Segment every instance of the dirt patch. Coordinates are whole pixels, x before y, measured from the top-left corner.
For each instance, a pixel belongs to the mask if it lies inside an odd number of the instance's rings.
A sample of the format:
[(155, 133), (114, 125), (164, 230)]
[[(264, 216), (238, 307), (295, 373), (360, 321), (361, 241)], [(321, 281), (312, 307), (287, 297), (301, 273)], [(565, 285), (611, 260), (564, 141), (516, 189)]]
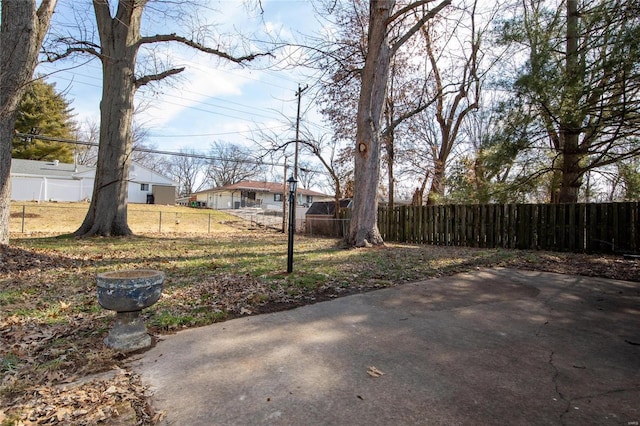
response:
[(32, 213), (26, 213), (25, 211), (24, 215), (22, 212), (11, 212), (10, 215), (11, 218), (27, 218), (32, 219), (42, 217), (38, 214)]

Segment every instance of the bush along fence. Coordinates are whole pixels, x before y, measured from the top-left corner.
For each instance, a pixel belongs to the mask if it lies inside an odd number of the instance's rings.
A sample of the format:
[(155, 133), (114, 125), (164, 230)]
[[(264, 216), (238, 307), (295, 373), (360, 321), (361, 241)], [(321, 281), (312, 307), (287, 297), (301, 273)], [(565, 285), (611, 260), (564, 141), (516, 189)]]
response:
[(637, 254), (640, 250), (640, 203), (636, 202), (620, 203), (558, 204), (459, 205), (405, 206), (390, 208), (380, 207), (378, 211), (378, 226), (384, 240), (397, 242), (490, 248), (509, 248), (598, 253), (624, 253)]

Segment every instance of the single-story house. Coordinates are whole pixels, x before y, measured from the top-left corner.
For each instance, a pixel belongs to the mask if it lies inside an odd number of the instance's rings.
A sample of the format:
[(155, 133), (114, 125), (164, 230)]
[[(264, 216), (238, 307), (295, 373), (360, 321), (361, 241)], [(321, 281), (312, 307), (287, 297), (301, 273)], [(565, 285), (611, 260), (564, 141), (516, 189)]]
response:
[[(96, 168), (87, 166), (60, 162), (56, 160), (52, 161), (43, 161), (16, 159), (12, 159), (11, 170), (12, 189), (11, 199), (15, 201), (50, 201), (69, 202), (88, 201), (92, 197)], [(175, 204), (176, 194), (176, 184), (170, 179), (135, 162), (130, 165), (129, 175), (128, 202), (135, 203)]]
[[(284, 183), (279, 183), (256, 181), (242, 181), (237, 183), (220, 187), (211, 188), (192, 194), (190, 198), (195, 205), (221, 210), (228, 209), (253, 208), (261, 208), (265, 210), (283, 210), (283, 204), (287, 199), (288, 189)], [(297, 205), (309, 207), (314, 201), (326, 201), (333, 200), (332, 196), (308, 189), (297, 187)]]

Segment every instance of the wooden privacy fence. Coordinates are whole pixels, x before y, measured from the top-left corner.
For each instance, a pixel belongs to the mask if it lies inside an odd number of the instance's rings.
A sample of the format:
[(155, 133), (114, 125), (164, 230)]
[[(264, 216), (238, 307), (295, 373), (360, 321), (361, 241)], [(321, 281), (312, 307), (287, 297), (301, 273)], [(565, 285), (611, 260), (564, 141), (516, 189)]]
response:
[(534, 249), (560, 251), (609, 253), (615, 252), (636, 253), (640, 250), (640, 203), (636, 202), (620, 203), (560, 204), (502, 204), (466, 205), (402, 206), (391, 208), (380, 207), (378, 211), (378, 226), (383, 238), (387, 241), (472, 247)]

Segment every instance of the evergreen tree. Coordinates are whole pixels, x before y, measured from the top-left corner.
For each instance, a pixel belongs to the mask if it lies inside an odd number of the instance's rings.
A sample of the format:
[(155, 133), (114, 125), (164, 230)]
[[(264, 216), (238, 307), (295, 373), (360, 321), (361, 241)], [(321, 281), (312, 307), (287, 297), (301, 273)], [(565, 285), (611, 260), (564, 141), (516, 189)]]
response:
[[(55, 90), (55, 84), (47, 83), (40, 78), (31, 83), (23, 96), (19, 105), (15, 128), (18, 133), (38, 134), (54, 138), (73, 139), (76, 129), (76, 123), (74, 122), (70, 102), (65, 99), (63, 95)], [(15, 137), (12, 142), (12, 158), (39, 160), (58, 160), (62, 162), (73, 162), (72, 147), (68, 144), (25, 137)]]
[(521, 14), (515, 19), (502, 22), (502, 42), (515, 44), (515, 53), (525, 52), (528, 56), (513, 82), (514, 104), (524, 102), (532, 107), (531, 111), (537, 122), (537, 135), (531, 132), (530, 139), (542, 153), (551, 150), (550, 161), (543, 172), (550, 175), (549, 200), (553, 202), (577, 202), (585, 173), (640, 155), (640, 146), (635, 142), (640, 134), (640, 15), (640, 2), (636, 0), (526, 0), (521, 2)]
[(623, 201), (636, 201), (640, 200), (640, 159), (637, 158), (630, 161), (621, 162), (617, 164), (618, 172), (622, 181), (623, 197)]

